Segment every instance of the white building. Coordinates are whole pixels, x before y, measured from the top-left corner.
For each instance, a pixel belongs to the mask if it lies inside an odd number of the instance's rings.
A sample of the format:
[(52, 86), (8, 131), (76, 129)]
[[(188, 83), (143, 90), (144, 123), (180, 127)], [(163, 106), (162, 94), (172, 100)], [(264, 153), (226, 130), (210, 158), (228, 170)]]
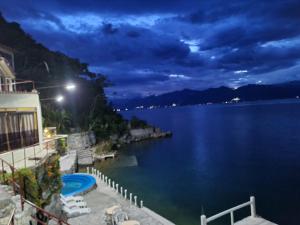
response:
[[(16, 81), (14, 69), (14, 56), (12, 50), (4, 46), (0, 45), (0, 125), (0, 157), (12, 165), (17, 168), (28, 167), (34, 166), (40, 160), (48, 155), (49, 151), (54, 151), (45, 146), (43, 139), (43, 133), (41, 107), (38, 92), (34, 89), (33, 82), (25, 81)], [(29, 89), (28, 85), (32, 85)]]

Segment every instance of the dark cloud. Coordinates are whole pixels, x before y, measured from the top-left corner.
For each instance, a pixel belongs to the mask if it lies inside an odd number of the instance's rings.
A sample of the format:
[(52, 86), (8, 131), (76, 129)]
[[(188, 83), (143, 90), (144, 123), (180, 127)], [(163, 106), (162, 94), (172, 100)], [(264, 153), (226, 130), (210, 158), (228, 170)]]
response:
[(131, 30), (133, 31), (128, 31), (127, 34), (128, 37), (134, 38), (138, 38), (141, 34), (139, 32), (135, 31)]
[(104, 23), (102, 27), (102, 31), (104, 34), (108, 34), (109, 35), (114, 34), (118, 32), (118, 29), (113, 27), (114, 26), (110, 23)]
[(258, 82), (269, 83), (296, 78), (299, 73), (300, 49), (300, 2), (295, 0), (285, 0), (264, 1), (254, 0), (249, 1), (231, 0), (226, 2), (219, 0), (206, 1), (190, 0), (145, 1), (135, 0), (94, 1), (90, 0), (79, 0), (69, 1), (65, 0), (25, 1), (12, 0), (0, 2), (0, 8), (2, 12), (8, 19), (21, 23), (22, 27), (41, 43), (54, 50), (58, 50), (87, 62), (93, 70), (106, 74), (111, 81), (115, 84), (110, 91), (117, 92), (122, 96), (163, 92), (185, 88), (204, 88), (222, 85), (228, 85), (232, 86)]

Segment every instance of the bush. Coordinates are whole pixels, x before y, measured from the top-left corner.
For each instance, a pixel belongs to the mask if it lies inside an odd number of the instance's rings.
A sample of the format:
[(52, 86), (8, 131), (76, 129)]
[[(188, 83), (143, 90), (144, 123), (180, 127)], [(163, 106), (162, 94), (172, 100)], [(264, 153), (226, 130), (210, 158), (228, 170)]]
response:
[(135, 116), (133, 116), (130, 122), (131, 128), (135, 129), (140, 128), (145, 128), (149, 127), (149, 126), (146, 121), (140, 119)]
[(57, 140), (57, 150), (59, 154), (60, 155), (62, 156), (66, 154), (67, 149), (67, 145), (66, 140), (65, 138), (61, 138)]

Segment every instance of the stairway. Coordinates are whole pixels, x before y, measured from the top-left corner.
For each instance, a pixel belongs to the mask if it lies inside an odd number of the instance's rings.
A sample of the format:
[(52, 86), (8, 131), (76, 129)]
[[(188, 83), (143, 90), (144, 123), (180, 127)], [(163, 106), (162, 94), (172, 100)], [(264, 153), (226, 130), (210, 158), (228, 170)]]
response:
[(71, 153), (76, 152), (78, 160), (78, 164), (81, 165), (92, 165), (94, 160), (93, 158), (93, 154), (91, 146), (94, 144), (93, 141), (90, 140), (90, 135), (88, 132), (84, 132), (82, 133), (78, 133), (69, 135), (68, 140), (69, 153)]

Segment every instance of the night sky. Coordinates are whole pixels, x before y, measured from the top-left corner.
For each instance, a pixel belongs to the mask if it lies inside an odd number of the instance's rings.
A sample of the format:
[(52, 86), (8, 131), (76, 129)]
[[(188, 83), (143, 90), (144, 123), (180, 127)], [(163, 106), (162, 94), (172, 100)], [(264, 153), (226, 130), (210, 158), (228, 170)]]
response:
[(108, 79), (115, 85), (107, 90), (108, 97), (122, 98), (152, 95), (186, 88), (195, 89), (201, 89), (225, 85), (233, 88), (250, 83), (265, 84), (282, 82), (300, 79), (300, 1), (292, 1), (286, 0), (280, 1), (212, 0), (207, 1), (193, 0), (86, 0), (31, 0), (26, 1), (18, 0), (0, 0), (0, 10), (6, 19), (20, 23), (23, 29), (44, 45), (53, 50), (58, 50), (70, 56), (78, 58), (90, 64), (90, 70), (107, 75)]

